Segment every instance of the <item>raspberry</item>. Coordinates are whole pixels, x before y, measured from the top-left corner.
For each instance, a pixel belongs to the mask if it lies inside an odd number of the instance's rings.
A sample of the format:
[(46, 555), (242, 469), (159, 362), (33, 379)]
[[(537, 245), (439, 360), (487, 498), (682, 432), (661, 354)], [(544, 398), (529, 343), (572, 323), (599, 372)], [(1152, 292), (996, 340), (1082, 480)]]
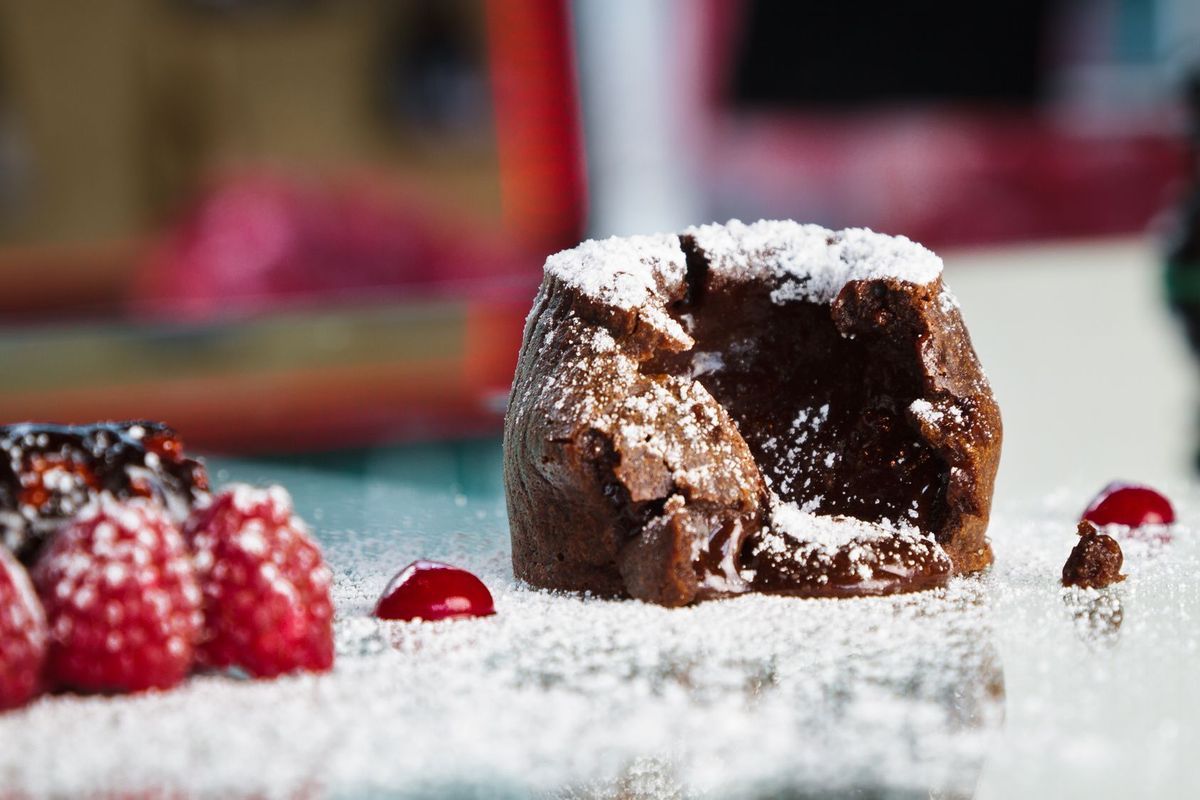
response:
[(487, 588), (478, 577), (460, 568), (437, 562), (419, 560), (407, 566), (391, 580), (378, 601), (374, 613), (377, 618), (393, 620), (436, 620), (487, 616), (495, 613), (493, 598)]
[(25, 570), (4, 548), (0, 548), (0, 711), (20, 706), (34, 697), (41, 689), (41, 678), (46, 650), (46, 623), (43, 610)]
[(59, 532), (34, 566), (33, 579), (46, 611), (50, 636), (46, 675), (54, 685), (84, 691), (137, 691), (169, 688), (184, 680), (190, 669), (200, 622), (200, 596), (182, 536), (159, 503), (141, 498), (119, 500), (102, 493)]
[(205, 627), (198, 653), (200, 663), (216, 668), (238, 667), (255, 677), (271, 677), (296, 670), (327, 671), (334, 664), (331, 591), (332, 575), (303, 522), (294, 514), (290, 496), (281, 486), (261, 489), (236, 484), (215, 496), (208, 507), (194, 511), (184, 528), (193, 548), (204, 604)]

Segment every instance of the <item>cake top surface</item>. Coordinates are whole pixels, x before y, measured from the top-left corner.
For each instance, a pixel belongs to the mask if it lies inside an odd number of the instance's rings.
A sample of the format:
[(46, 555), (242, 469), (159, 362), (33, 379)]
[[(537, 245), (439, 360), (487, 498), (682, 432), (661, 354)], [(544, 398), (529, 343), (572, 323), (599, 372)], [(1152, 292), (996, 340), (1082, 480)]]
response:
[(686, 273), (686, 261), (677, 236), (668, 234), (654, 234), (586, 241), (571, 249), (549, 256), (544, 267), (546, 275), (555, 277), (596, 301), (625, 310), (637, 310), (642, 317), (657, 329), (690, 345), (690, 339), (679, 323), (667, 314), (664, 307), (664, 296), (674, 288), (682, 287)]
[(855, 280), (892, 279), (915, 284), (927, 284), (936, 280), (942, 272), (942, 260), (929, 250), (905, 237), (882, 234), (861, 227), (834, 231), (815, 224), (763, 220), (747, 225), (736, 219), (724, 225), (712, 224), (690, 227), (684, 232), (708, 258), (711, 274), (734, 282), (772, 278), (782, 281), (771, 294), (776, 303), (797, 300), (825, 303), (832, 302), (847, 283)]
[[(710, 275), (731, 281), (772, 280), (776, 285), (771, 296), (777, 304), (790, 301), (831, 302), (850, 280), (889, 279), (916, 284), (932, 284), (942, 273), (942, 260), (928, 249), (902, 236), (892, 236), (857, 227), (835, 231), (814, 224), (762, 220), (748, 225), (736, 219), (727, 223), (688, 227), (681, 235), (691, 239), (708, 258)], [(544, 271), (593, 299), (626, 310), (638, 310), (651, 324), (669, 334), (687, 336), (663, 308), (668, 295), (682, 287), (686, 274), (686, 259), (678, 237), (672, 233), (585, 241), (576, 247), (548, 257)]]

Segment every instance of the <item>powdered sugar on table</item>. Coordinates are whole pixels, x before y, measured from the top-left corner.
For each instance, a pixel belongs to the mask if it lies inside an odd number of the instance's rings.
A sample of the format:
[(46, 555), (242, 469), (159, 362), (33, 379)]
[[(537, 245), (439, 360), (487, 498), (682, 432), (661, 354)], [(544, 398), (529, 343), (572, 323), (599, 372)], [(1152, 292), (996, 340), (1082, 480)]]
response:
[[(381, 478), (351, 480), (329, 473), (241, 465), (230, 478), (284, 481), (324, 541), (336, 575), (338, 662), (332, 674), (251, 683), (218, 676), (196, 677), (180, 690), (136, 697), (51, 697), (0, 719), (0, 786), (20, 796), (135, 793), (204, 797), (257, 796), (550, 797), (756, 797), (848, 791), (925, 796), (931, 790), (984, 797), (1028, 796), (1029, 788), (1066, 780), (1083, 796), (1165, 794), (1187, 784), (1197, 742), (1188, 714), (1200, 701), (1200, 689), (1186, 672), (1199, 648), (1193, 620), (1200, 611), (1196, 538), (1180, 533), (1169, 547), (1126, 545), (1128, 580), (1111, 592), (1062, 592), (1056, 583), (1086, 492), (1070, 493), (1053, 506), (1002, 511), (991, 526), (998, 564), (982, 579), (955, 579), (945, 590), (882, 598), (820, 601), (753, 595), (679, 610), (533, 591), (514, 582), (507, 561), (507, 534), (498, 483), (431, 489), (430, 471), (451, 474), (458, 468), (427, 453), (415, 464), (379, 462)], [(437, 623), (382, 623), (368, 617), (375, 598), (394, 572), (419, 555), (470, 567), (493, 588), (498, 614), (486, 619)], [(491, 475), (499, 454), (475, 450), (464, 457)], [(1145, 764), (1159, 765), (1148, 784)]]

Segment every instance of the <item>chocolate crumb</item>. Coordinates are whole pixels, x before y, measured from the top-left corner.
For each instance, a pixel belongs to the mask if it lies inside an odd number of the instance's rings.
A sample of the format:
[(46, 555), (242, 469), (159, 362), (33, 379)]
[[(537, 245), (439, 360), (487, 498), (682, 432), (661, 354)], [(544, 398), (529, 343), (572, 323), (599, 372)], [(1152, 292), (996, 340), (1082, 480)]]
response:
[(1062, 579), (1063, 586), (1077, 586), (1085, 588), (1101, 588), (1123, 580), (1125, 576), (1120, 573), (1123, 562), (1123, 554), (1117, 541), (1111, 537), (1100, 533), (1092, 523), (1083, 520), (1079, 525), (1077, 531), (1081, 538), (1070, 554), (1063, 568)]

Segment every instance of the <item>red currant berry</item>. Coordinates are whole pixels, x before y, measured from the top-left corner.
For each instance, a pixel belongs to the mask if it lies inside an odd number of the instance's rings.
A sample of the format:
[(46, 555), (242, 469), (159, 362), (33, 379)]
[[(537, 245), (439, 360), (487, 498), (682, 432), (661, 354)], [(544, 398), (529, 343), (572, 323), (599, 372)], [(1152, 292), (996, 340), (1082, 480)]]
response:
[(487, 616), (495, 613), (494, 602), (490, 592), (480, 579), (465, 570), (442, 563), (418, 560), (404, 568), (391, 580), (378, 601), (374, 613), (379, 619), (398, 620), (422, 620), (431, 621), (444, 619)]
[(1175, 522), (1175, 512), (1169, 500), (1159, 492), (1147, 486), (1115, 482), (1104, 488), (1083, 513), (1082, 519), (1098, 526), (1121, 525), (1133, 528), (1154, 525), (1169, 525)]

